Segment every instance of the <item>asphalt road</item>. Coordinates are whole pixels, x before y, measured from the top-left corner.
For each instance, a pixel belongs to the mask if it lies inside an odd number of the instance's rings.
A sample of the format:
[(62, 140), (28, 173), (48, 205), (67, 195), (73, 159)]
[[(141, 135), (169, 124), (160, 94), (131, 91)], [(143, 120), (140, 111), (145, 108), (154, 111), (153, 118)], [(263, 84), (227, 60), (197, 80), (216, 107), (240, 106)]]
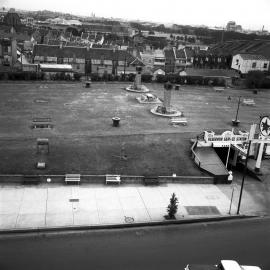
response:
[(240, 264), (253, 265), (259, 265), (264, 270), (270, 269), (270, 259), (269, 255), (270, 245), (270, 218), (256, 219), (215, 223), (205, 224), (207, 223), (175, 226), (119, 230), (106, 230), (82, 232), (38, 234), (15, 236), (0, 236), (0, 269), (24, 270), (39, 269), (74, 269), (93, 269), (97, 270), (104, 269), (148, 269), (173, 269), (182, 270), (187, 263), (197, 263), (212, 264), (216, 263), (221, 259), (236, 259)]

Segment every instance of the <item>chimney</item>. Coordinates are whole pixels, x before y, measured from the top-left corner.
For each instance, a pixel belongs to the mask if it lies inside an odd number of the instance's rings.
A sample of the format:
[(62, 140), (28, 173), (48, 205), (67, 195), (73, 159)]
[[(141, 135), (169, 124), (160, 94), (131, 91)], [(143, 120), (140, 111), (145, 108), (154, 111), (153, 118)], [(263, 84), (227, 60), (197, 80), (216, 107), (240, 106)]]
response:
[(60, 44), (60, 49), (64, 48), (63, 47), (63, 41), (61, 41)]
[(87, 51), (91, 50), (90, 49), (90, 43), (87, 43), (86, 48)]

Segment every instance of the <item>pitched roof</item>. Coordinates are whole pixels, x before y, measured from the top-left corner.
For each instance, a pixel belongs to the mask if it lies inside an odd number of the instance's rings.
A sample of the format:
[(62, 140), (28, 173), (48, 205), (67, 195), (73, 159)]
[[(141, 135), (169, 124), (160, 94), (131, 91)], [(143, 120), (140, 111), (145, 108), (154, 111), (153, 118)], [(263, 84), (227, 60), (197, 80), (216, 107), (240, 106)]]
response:
[(243, 58), (241, 59), (248, 60), (259, 60), (266, 61), (270, 61), (270, 58), (265, 57), (261, 55), (247, 54), (238, 54)]
[(137, 58), (128, 52), (124, 50), (116, 50), (104, 48), (89, 48), (88, 51), (86, 47), (66, 46), (59, 48), (61, 46), (53, 45), (38, 44), (34, 46), (33, 54), (34, 56), (55, 57), (73, 58), (88, 59), (98, 59), (111, 60), (126, 61), (128, 64), (133, 63), (138, 63), (142, 64), (140, 59)]

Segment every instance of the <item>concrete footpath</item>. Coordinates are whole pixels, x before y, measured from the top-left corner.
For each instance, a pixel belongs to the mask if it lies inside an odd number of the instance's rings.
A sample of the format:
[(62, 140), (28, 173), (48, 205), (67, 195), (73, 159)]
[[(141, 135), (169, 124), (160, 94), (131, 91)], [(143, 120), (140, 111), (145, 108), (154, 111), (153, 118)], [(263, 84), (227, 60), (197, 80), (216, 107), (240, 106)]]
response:
[[(0, 230), (29, 229), (45, 228), (69, 226), (91, 226), (132, 223), (164, 221), (164, 217), (169, 200), (174, 191), (179, 201), (178, 211), (176, 215), (177, 220), (194, 218), (227, 216), (236, 214), (240, 188), (240, 183), (236, 183), (232, 185), (192, 184), (176, 184), (170, 183), (158, 186), (126, 185), (102, 185), (98, 184), (66, 185), (54, 184), (50, 183), (36, 186), (10, 185), (0, 185)], [(263, 214), (262, 208), (256, 202), (250, 193), (244, 191), (241, 210), (241, 214)], [(229, 213), (233, 186), (234, 188), (233, 197), (230, 214)]]

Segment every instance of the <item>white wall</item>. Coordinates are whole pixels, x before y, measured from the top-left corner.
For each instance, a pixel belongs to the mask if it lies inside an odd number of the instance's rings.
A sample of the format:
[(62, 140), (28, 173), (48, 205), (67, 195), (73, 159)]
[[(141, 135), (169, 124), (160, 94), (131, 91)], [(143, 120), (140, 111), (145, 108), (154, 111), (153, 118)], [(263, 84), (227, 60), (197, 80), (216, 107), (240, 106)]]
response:
[[(234, 56), (233, 56), (231, 68), (241, 72), (242, 74), (246, 74), (250, 71), (257, 70), (264, 71), (268, 71), (270, 62), (269, 60), (244, 60), (239, 54)], [(265, 66), (266, 63), (266, 68)], [(255, 63), (255, 67), (254, 65)]]

